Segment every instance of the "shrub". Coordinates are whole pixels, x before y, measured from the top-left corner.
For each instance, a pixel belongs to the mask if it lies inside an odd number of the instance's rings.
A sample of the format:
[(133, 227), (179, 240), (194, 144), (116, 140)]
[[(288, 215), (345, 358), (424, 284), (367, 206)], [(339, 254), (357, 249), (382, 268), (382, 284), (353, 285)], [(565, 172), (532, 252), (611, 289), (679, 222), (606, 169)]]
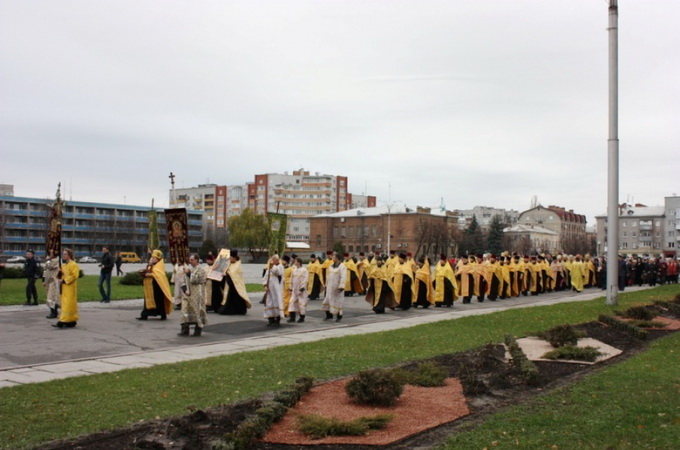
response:
[(370, 430), (382, 429), (395, 417), (390, 414), (382, 414), (370, 417), (362, 417), (349, 421), (342, 421), (336, 418), (327, 418), (314, 414), (310, 415), (302, 415), (298, 417), (298, 427), (299, 431), (313, 439), (320, 439), (327, 436), (333, 436), (364, 435)]
[[(138, 272), (128, 272), (120, 279), (119, 283), (123, 285), (135, 285), (139, 286), (143, 285), (143, 281), (144, 277)], [(168, 278), (168, 282), (170, 282), (172, 275), (171, 273), (166, 272), (166, 277)]]
[(680, 317), (680, 305), (676, 303), (660, 301), (656, 301), (655, 304), (660, 307), (665, 309), (672, 315), (678, 317)]
[(667, 324), (666, 324), (662, 322), (650, 320), (641, 320), (636, 319), (628, 321), (629, 324), (636, 326), (640, 328), (662, 328), (666, 327)]
[(448, 373), (445, 368), (433, 362), (424, 362), (419, 364), (416, 370), (409, 373), (410, 377), (407, 383), (413, 385), (424, 387), (432, 387), (443, 386), (445, 380), (448, 376)]
[(5, 267), (5, 268), (2, 272), (2, 277), (6, 279), (16, 279), (25, 278), (24, 272), (23, 268), (17, 267)]
[(380, 369), (374, 369), (360, 372), (351, 380), (347, 383), (346, 388), (347, 393), (351, 400), (357, 403), (362, 404), (386, 406), (393, 406), (398, 398), (403, 392), (403, 386), (400, 380), (396, 377), (392, 371)]
[(569, 345), (557, 348), (543, 355), (543, 358), (555, 360), (561, 359), (562, 360), (572, 360), (593, 362), (596, 361), (597, 357), (603, 354), (595, 348), (590, 346), (584, 347), (577, 347)]
[(599, 321), (607, 325), (626, 332), (632, 335), (637, 338), (642, 339), (646, 339), (647, 335), (647, 331), (629, 323), (620, 320), (614, 317), (601, 314), (598, 318)]
[(216, 449), (231, 449), (238, 450), (251, 448), (253, 441), (264, 436), (273, 423), (281, 419), (290, 407), (294, 406), (297, 401), (313, 386), (313, 379), (309, 377), (302, 377), (295, 380), (293, 387), (279, 392), (275, 395), (274, 399), (263, 404), (256, 410), (254, 414), (246, 418), (233, 432), (226, 434), (222, 440), (216, 441), (211, 446)]
[(576, 346), (579, 338), (586, 337), (586, 333), (575, 329), (572, 326), (567, 324), (558, 326), (536, 334), (541, 338), (549, 342), (552, 346), (556, 348), (568, 345)]
[(616, 315), (626, 318), (639, 320), (648, 321), (652, 320), (657, 314), (643, 306), (635, 306), (630, 308), (623, 312), (615, 312)]
[(141, 286), (143, 283), (143, 279), (141, 275), (137, 272), (128, 272), (120, 279), (119, 283), (123, 285), (134, 285)]
[(538, 385), (539, 381), (539, 373), (536, 365), (528, 359), (526, 355), (517, 343), (514, 337), (506, 334), (505, 338), (505, 342), (511, 355), (512, 361), (515, 367), (521, 372), (525, 382), (529, 385), (534, 386)]

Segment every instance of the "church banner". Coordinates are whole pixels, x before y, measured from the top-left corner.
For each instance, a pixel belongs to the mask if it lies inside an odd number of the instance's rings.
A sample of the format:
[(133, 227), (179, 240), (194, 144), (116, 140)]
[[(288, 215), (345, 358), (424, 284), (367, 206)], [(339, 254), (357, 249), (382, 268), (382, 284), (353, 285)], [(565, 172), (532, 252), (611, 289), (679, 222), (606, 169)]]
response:
[(285, 248), (287, 227), (287, 215), (279, 213), (274, 213), (268, 212), (267, 217), (269, 222), (272, 235), (271, 234), (270, 254), (278, 253), (281, 256)]
[(49, 208), (49, 217), (48, 222), (49, 226), (46, 241), (46, 254), (49, 256), (51, 252), (59, 258), (61, 254), (61, 243), (62, 221), (62, 212), (64, 204), (60, 196), (60, 184), (56, 196), (56, 200)]
[(149, 223), (149, 228), (148, 247), (149, 253), (156, 249), (159, 249), (160, 245), (160, 241), (159, 237), (157, 215), (157, 210), (152, 209), (147, 212)]
[(188, 219), (187, 210), (184, 208), (177, 208), (173, 209), (164, 209), (166, 223), (168, 247), (169, 251), (170, 259), (173, 264), (179, 263), (180, 264), (188, 263), (189, 257)]

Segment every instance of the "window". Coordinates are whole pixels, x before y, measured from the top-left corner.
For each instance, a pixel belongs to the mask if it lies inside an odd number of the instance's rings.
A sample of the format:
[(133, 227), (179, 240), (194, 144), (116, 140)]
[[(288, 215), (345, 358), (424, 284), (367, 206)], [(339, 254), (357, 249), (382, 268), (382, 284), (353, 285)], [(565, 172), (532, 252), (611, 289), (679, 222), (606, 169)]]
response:
[(627, 231), (623, 231), (623, 236), (624, 238), (627, 237)]
[(625, 229), (627, 227), (627, 223), (626, 221), (622, 221), (622, 225)]

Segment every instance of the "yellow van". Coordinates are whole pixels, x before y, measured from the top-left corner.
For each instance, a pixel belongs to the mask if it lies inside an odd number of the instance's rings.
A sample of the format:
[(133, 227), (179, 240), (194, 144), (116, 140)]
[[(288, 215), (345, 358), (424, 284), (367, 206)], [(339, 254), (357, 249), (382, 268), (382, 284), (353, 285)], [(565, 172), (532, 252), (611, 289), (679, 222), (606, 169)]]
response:
[(123, 263), (137, 263), (141, 262), (141, 260), (139, 256), (134, 252), (120, 252), (120, 255)]

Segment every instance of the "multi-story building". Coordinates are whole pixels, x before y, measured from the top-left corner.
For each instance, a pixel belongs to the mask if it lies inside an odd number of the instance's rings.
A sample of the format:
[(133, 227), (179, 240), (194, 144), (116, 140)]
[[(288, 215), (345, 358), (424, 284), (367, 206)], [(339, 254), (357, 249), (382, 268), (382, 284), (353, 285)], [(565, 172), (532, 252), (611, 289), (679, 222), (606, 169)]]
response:
[(586, 251), (590, 245), (586, 232), (586, 219), (585, 215), (577, 214), (572, 210), (567, 210), (562, 207), (552, 205), (545, 207), (539, 205), (521, 213), (518, 218), (517, 224), (527, 226), (541, 227), (558, 233), (559, 237), (559, 242), (558, 249), (568, 253), (576, 253)]
[[(657, 255), (662, 254), (664, 246), (667, 242), (665, 234), (665, 206), (659, 206), (650, 207), (640, 204), (630, 205), (625, 203), (619, 206), (618, 225), (619, 242), (617, 246), (619, 254), (630, 255)], [(597, 246), (599, 254), (605, 254), (608, 245), (607, 238), (608, 221), (606, 214), (596, 216), (597, 230)]]
[[(62, 245), (73, 249), (77, 256), (94, 255), (100, 252), (102, 246), (107, 245), (114, 251), (135, 251), (142, 257), (147, 253), (149, 230), (148, 207), (71, 201), (66, 201), (62, 211)], [(21, 255), (31, 247), (38, 255), (45, 253), (49, 207), (54, 200), (6, 196), (0, 196), (0, 247), (3, 257)], [(196, 252), (202, 244), (202, 211), (189, 211), (188, 216), (190, 250)], [(158, 224), (162, 248), (165, 244), (165, 219), (162, 209), (158, 213)]]
[(307, 242), (310, 237), (310, 218), (320, 214), (325, 214), (348, 210), (353, 202), (374, 208), (377, 199), (373, 196), (359, 196), (353, 197), (348, 191), (348, 178), (344, 176), (329, 175), (317, 173), (312, 174), (308, 171), (301, 169), (288, 174), (265, 174), (255, 175), (254, 183), (248, 185), (248, 206), (260, 215), (269, 212), (278, 212), (288, 215), (287, 239), (291, 241), (300, 241)]
[(677, 257), (678, 248), (680, 248), (680, 196), (669, 196), (665, 198), (664, 206), (665, 212), (665, 238), (663, 248), (665, 255), (671, 257)]
[(205, 211), (206, 228), (226, 228), (230, 217), (238, 216), (245, 208), (249, 208), (258, 214), (265, 214), (269, 212), (279, 212), (288, 215), (287, 237), (289, 241), (305, 242), (309, 240), (309, 218), (315, 215), (347, 210), (353, 207), (375, 207), (377, 198), (373, 196), (352, 194), (348, 190), (348, 178), (344, 176), (329, 175), (309, 172), (301, 169), (291, 173), (275, 174), (260, 174), (254, 176), (254, 181), (241, 185), (220, 186), (213, 184), (184, 189), (175, 189), (176, 204), (173, 200), (173, 190), (170, 191), (170, 204)]
[(213, 184), (205, 184), (192, 188), (180, 188), (170, 192), (170, 199), (169, 203), (171, 208), (186, 208), (187, 210), (204, 211), (204, 219), (208, 223), (216, 225), (216, 210), (215, 206), (216, 202), (217, 191), (226, 187)]
[(455, 252), (452, 230), (457, 227), (457, 216), (455, 212), (438, 210), (433, 211), (429, 208), (420, 208), (412, 209), (395, 205), (390, 207), (384, 205), (379, 207), (358, 208), (329, 214), (323, 214), (310, 218), (310, 250), (319, 254), (331, 249), (340, 242), (348, 253), (352, 253), (380, 251), (384, 253), (390, 250), (409, 252), (416, 256), (424, 255), (435, 256), (441, 253), (451, 254)]
[(520, 212), (513, 210), (507, 210), (499, 208), (480, 206), (476, 206), (472, 209), (466, 210), (454, 210), (458, 216), (458, 225), (461, 230), (469, 227), (473, 216), (483, 231), (488, 231), (491, 222), (495, 216), (498, 216), (503, 224), (507, 226), (511, 226), (516, 224)]

